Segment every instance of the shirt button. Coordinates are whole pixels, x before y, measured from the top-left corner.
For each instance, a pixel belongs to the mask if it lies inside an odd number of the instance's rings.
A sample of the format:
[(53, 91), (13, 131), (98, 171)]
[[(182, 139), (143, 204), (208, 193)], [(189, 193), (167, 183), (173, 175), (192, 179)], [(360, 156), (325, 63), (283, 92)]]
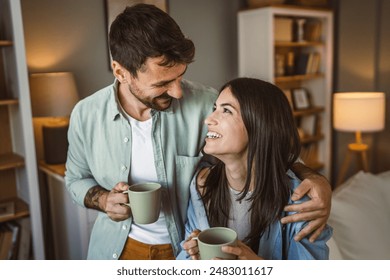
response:
[(128, 229), (127, 228), (127, 225), (123, 225), (122, 228), (124, 230)]
[(113, 255), (114, 260), (115, 259), (119, 258), (118, 257), (118, 256), (115, 252)]
[(122, 165), (121, 168), (122, 171), (126, 171), (127, 167), (124, 165)]
[(130, 140), (128, 139), (130, 138), (126, 137), (123, 139), (124, 143), (126, 143)]

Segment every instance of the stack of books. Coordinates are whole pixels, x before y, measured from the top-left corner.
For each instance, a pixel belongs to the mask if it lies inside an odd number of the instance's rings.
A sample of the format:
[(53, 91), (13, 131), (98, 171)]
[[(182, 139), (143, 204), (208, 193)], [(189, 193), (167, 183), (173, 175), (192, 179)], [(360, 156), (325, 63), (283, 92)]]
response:
[(294, 74), (297, 75), (315, 74), (319, 72), (321, 57), (320, 53), (316, 52), (311, 52), (307, 53), (301, 53), (296, 56), (295, 65), (295, 69)]

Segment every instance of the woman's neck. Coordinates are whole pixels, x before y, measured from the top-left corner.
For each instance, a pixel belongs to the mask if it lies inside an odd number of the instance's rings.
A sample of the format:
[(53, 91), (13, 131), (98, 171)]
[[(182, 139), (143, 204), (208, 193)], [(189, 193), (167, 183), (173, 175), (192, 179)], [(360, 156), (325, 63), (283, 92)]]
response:
[[(244, 188), (246, 182), (247, 170), (247, 166), (246, 162), (239, 161), (235, 161), (233, 162), (225, 163), (225, 170), (228, 183), (230, 187), (237, 191), (242, 191)], [(252, 191), (252, 185), (251, 187), (250, 191), (251, 189)]]

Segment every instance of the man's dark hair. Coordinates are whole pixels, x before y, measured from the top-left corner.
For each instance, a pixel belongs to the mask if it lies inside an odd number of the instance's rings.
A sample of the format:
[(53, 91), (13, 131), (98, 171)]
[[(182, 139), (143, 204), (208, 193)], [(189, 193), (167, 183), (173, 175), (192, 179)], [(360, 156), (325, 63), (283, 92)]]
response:
[(112, 59), (116, 61), (124, 67), (135, 77), (137, 76), (137, 71), (142, 69), (142, 67), (148, 58), (160, 57), (164, 58), (160, 65), (163, 66), (172, 66), (176, 64), (188, 64), (192, 62), (195, 54), (195, 48), (193, 42), (185, 37), (176, 22), (166, 13), (153, 5), (143, 4), (137, 4), (137, 5), (126, 7), (122, 13), (118, 15), (111, 25), (109, 35), (109, 43)]

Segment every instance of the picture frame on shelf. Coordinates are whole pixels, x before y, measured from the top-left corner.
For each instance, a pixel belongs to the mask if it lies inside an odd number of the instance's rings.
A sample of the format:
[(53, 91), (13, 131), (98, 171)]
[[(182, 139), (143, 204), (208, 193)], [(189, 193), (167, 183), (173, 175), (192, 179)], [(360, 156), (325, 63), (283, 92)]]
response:
[(317, 116), (315, 115), (306, 115), (301, 118), (300, 127), (302, 130), (303, 134), (303, 138), (308, 137), (315, 136), (316, 134), (317, 120)]
[(296, 89), (291, 89), (291, 91), (293, 103), (294, 110), (300, 110), (307, 109), (311, 107), (310, 101), (309, 94), (307, 90), (303, 88), (294, 88)]
[[(168, 0), (105, 0), (105, 8), (107, 24), (107, 36), (108, 36), (111, 24), (115, 19), (117, 15), (123, 11), (127, 6), (131, 6), (142, 3), (146, 4), (150, 4), (154, 5), (165, 12), (168, 13)], [(108, 53), (109, 59), (109, 69), (111, 72), (112, 68), (111, 64), (112, 60), (110, 52)]]

